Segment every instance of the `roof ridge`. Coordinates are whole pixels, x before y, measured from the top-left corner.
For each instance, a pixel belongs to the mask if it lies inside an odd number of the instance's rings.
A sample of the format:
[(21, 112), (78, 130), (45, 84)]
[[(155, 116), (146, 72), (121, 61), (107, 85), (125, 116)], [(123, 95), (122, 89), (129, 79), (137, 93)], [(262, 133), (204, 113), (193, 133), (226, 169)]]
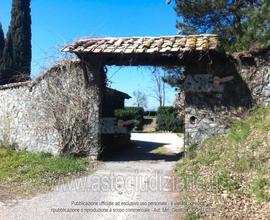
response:
[(104, 40), (121, 39), (133, 39), (148, 38), (152, 39), (169, 38), (173, 38), (177, 37), (181, 38), (186, 37), (200, 37), (205, 36), (218, 37), (218, 35), (216, 34), (195, 34), (191, 35), (171, 35), (153, 36), (134, 36), (116, 37), (92, 37), (79, 39), (74, 42), (76, 42), (80, 41), (97, 40)]
[[(178, 52), (190, 50), (210, 50), (217, 49), (218, 45), (218, 35), (214, 34), (195, 34), (193, 35), (183, 35), (161, 36), (157, 37), (153, 36), (147, 36), (125, 37), (107, 37), (82, 39), (75, 41), (72, 45), (67, 46), (62, 50), (65, 52), (71, 52), (80, 53), (85, 52), (94, 54), (101, 53), (130, 54), (132, 53), (136, 54), (141, 53), (163, 53)], [(165, 40), (161, 45), (160, 40)], [(147, 47), (145, 48), (146, 43)]]

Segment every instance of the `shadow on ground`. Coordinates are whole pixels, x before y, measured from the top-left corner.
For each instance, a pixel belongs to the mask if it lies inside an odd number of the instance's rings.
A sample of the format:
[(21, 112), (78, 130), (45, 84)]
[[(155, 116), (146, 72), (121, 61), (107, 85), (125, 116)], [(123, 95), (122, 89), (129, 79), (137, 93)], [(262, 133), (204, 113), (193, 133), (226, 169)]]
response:
[(162, 160), (168, 162), (177, 161), (184, 155), (181, 153), (175, 154), (165, 153), (167, 154), (162, 154), (152, 153), (152, 151), (162, 146), (169, 144), (169, 143), (152, 142), (132, 140), (129, 145), (124, 148), (115, 150), (116, 151), (111, 151), (105, 154), (102, 159), (104, 161), (158, 161)]

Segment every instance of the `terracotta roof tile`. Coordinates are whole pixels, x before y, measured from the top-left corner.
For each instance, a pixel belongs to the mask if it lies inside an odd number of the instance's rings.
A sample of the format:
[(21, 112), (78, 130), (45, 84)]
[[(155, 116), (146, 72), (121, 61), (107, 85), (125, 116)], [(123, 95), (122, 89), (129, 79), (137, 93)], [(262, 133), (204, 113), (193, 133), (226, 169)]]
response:
[(217, 49), (218, 45), (218, 35), (188, 35), (186, 36), (174, 36), (152, 37), (140, 37), (118, 38), (95, 38), (83, 40), (76, 41), (76, 42), (64, 48), (63, 51), (67, 52), (86, 53), (91, 53), (95, 54), (100, 53), (165, 53), (186, 51), (195, 50), (213, 50)]

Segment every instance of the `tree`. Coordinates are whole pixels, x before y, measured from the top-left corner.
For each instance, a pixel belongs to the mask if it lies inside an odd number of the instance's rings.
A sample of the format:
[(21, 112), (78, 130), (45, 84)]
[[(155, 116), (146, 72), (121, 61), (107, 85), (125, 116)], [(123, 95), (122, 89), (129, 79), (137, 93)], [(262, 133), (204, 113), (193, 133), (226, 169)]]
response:
[[(1, 60), (3, 51), (5, 43), (4, 33), (2, 28), (2, 24), (0, 22), (0, 59)], [(0, 63), (2, 62), (0, 61)]]
[(152, 81), (153, 85), (152, 92), (152, 97), (158, 101), (159, 103), (159, 107), (161, 107), (165, 106), (166, 96), (166, 87), (165, 83), (164, 78), (165, 77), (164, 72), (162, 74), (162, 70), (155, 68), (152, 72)]
[(134, 105), (136, 105), (138, 107), (147, 108), (147, 98), (145, 94), (143, 92), (139, 91), (134, 91), (133, 94), (135, 101), (134, 100)]
[[(189, 34), (212, 33), (218, 34), (221, 38), (222, 45), (224, 49), (231, 50), (250, 49), (251, 47), (266, 46), (270, 45), (270, 0), (189, 0), (175, 0), (175, 10), (181, 19), (182, 20), (177, 22), (177, 26), (181, 34)], [(167, 1), (169, 4), (171, 1)]]
[(180, 86), (183, 82), (185, 78), (184, 74), (185, 70), (185, 67), (183, 66), (178, 66), (180, 67), (165, 68), (164, 72), (165, 71), (166, 72), (163, 78), (162, 78), (164, 82), (171, 86), (173, 88), (177, 91), (179, 91), (179, 84)]
[(5, 84), (7, 83), (21, 81), (29, 79), (31, 71), (31, 56), (32, 58), (31, 49), (31, 25), (30, 4), (30, 0), (13, 0), (12, 6), (11, 17), (11, 22), (8, 31), (3, 52), (1, 65), (0, 69), (1, 75), (1, 84)]

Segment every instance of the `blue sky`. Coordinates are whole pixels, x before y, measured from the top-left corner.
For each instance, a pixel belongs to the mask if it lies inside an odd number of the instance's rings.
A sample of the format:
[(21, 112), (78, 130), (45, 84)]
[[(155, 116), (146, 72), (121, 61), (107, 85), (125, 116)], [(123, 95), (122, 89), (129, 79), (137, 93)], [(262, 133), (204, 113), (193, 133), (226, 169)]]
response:
[[(154, 36), (175, 35), (177, 32), (175, 25), (177, 19), (172, 5), (167, 5), (165, 0), (45, 0), (32, 0), (32, 47), (33, 51), (32, 68), (32, 76), (34, 77), (51, 65), (58, 59), (67, 55), (60, 52), (61, 48), (65, 45), (79, 38), (94, 37), (108, 37), (113, 36), (117, 37), (130, 36)], [(109, 67), (108, 76), (112, 82), (112, 87), (128, 93), (131, 95), (133, 91), (138, 90), (145, 92), (147, 95), (151, 94), (151, 76), (150, 71), (146, 68), (130, 68)], [(0, 2), (0, 21), (2, 22), (4, 30), (6, 33), (10, 19), (11, 0), (5, 0)], [(174, 90), (169, 88), (168, 93), (167, 104), (169, 105), (173, 102), (175, 93)], [(159, 104), (152, 98), (148, 96), (148, 106), (150, 109), (154, 108)], [(132, 105), (134, 101), (130, 100), (126, 105)]]

